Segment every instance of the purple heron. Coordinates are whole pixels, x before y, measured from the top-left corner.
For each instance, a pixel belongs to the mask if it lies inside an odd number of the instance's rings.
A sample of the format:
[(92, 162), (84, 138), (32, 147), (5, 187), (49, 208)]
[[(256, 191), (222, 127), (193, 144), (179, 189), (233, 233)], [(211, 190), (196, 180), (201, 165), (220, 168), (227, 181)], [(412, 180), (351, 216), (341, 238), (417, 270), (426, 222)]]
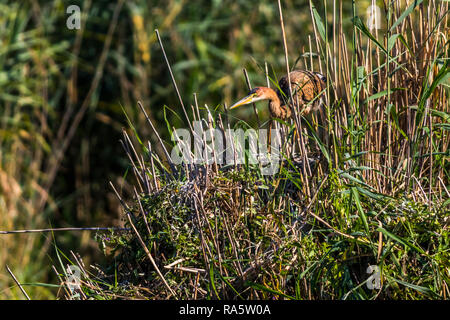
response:
[(323, 92), (326, 86), (326, 77), (317, 72), (299, 70), (289, 72), (293, 102), (288, 105), (284, 102), (289, 100), (289, 81), (287, 75), (283, 77), (279, 80), (279, 87), (283, 92), (277, 91), (267, 87), (256, 87), (250, 91), (248, 95), (237, 102), (229, 108), (232, 109), (262, 100), (269, 100), (269, 110), (272, 117), (284, 120), (290, 118), (293, 114), (292, 108), (296, 108), (297, 113), (306, 115), (319, 110), (321, 103), (319, 97)]
[[(324, 130), (325, 118), (321, 96), (325, 90), (327, 80), (325, 76), (318, 72), (305, 71), (301, 70), (294, 70), (289, 73), (291, 85), (292, 99), (292, 103), (287, 104), (286, 101), (289, 101), (289, 81), (287, 75), (283, 77), (279, 80), (279, 90), (276, 91), (267, 87), (256, 87), (250, 91), (248, 95), (231, 106), (230, 110), (240, 106), (264, 100), (269, 100), (269, 110), (272, 118), (276, 118), (286, 120), (294, 114), (293, 109), (294, 107), (298, 115), (305, 115), (311, 124), (311, 113), (319, 112), (318, 119), (321, 124), (318, 128), (318, 132), (319, 140), (327, 144), (328, 137)], [(319, 152), (318, 145), (314, 143), (314, 139), (309, 139), (317, 152)], [(272, 119), (269, 124), (269, 140), (271, 136), (270, 131), (272, 127)]]

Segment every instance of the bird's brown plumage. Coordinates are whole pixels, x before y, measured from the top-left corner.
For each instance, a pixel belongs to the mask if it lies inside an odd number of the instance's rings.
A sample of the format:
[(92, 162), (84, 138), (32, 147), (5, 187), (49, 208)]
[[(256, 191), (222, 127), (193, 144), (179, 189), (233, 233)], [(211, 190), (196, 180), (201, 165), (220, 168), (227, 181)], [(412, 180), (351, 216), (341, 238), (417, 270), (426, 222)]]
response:
[[(320, 99), (316, 99), (313, 103), (309, 103), (313, 100), (324, 90), (326, 85), (324, 80), (325, 78), (321, 74), (302, 70), (295, 70), (289, 73), (293, 100), (293, 107), (296, 107), (297, 112), (301, 112), (304, 114), (308, 114), (312, 111), (317, 111), (317, 109), (320, 105)], [(278, 90), (277, 91), (280, 100), (282, 101), (282, 105), (289, 101), (289, 82), (287, 74), (279, 80), (279, 86), (284, 95)]]

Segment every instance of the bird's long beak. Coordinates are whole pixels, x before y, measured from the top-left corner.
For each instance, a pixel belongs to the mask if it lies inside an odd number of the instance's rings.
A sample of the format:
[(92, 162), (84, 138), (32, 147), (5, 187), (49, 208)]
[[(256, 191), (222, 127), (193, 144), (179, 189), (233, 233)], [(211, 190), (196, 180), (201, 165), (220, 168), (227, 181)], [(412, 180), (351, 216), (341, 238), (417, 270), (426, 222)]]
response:
[(233, 109), (238, 107), (244, 105), (254, 102), (254, 100), (255, 94), (251, 94), (243, 98), (231, 106), (230, 109)]

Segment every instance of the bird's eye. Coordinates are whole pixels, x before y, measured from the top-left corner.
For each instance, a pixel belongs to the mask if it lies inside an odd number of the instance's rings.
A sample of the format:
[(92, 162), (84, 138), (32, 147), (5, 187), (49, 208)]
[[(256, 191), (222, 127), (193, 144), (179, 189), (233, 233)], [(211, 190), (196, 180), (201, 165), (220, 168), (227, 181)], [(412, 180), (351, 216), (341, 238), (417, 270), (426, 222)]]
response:
[(317, 72), (315, 73), (319, 78), (319, 79), (323, 81), (325, 83), (327, 83), (327, 78), (322, 74)]

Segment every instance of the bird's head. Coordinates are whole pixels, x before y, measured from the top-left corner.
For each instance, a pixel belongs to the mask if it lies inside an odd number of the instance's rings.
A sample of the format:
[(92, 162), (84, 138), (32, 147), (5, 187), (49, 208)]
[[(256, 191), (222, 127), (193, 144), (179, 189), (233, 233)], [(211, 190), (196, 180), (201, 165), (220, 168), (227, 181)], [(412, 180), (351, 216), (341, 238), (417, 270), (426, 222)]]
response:
[(259, 101), (264, 100), (270, 99), (271, 97), (271, 92), (268, 91), (272, 89), (262, 87), (255, 87), (250, 91), (248, 95), (237, 102), (230, 107), (230, 109), (233, 109), (243, 105), (245, 105)]

